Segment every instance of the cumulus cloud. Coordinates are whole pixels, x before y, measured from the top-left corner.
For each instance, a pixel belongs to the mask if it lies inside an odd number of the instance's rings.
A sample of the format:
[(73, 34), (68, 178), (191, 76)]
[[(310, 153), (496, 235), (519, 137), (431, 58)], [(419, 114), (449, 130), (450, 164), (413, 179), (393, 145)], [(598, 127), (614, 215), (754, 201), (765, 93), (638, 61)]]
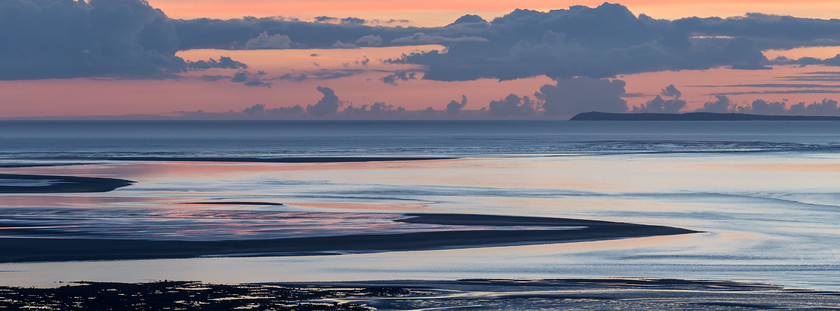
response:
[(682, 92), (677, 89), (673, 84), (669, 84), (666, 88), (662, 90), (660, 94), (665, 97), (680, 98), (682, 94)]
[(300, 82), (308, 79), (308, 75), (304, 73), (287, 73), (283, 75), (275, 78), (273, 79), (278, 80), (284, 80)]
[[(677, 113), (686, 106), (686, 102), (680, 99), (682, 93), (672, 84), (665, 88), (653, 99), (633, 109), (633, 112), (650, 113)], [(664, 97), (668, 99), (663, 99)]]
[(367, 71), (363, 69), (323, 69), (319, 70), (287, 73), (277, 77), (271, 78), (270, 80), (282, 80), (299, 82), (309, 80), (328, 80), (341, 78), (360, 74)]
[(242, 110), (242, 113), (246, 114), (250, 116), (256, 116), (270, 114), (295, 114), (302, 113), (304, 110), (303, 106), (297, 105), (290, 107), (282, 107), (267, 109), (264, 104), (256, 104)]
[(226, 79), (230, 79), (231, 78), (230, 76), (220, 75), (202, 75), (201, 79), (205, 81), (211, 82), (215, 82)]
[(357, 108), (351, 105), (344, 109), (344, 113), (350, 114), (361, 115), (378, 115), (392, 113), (399, 113), (407, 111), (402, 107), (394, 107), (393, 105), (387, 104), (383, 102), (376, 102), (370, 106), (366, 105), (363, 105)]
[(393, 85), (398, 85), (397, 81), (405, 81), (412, 80), (416, 79), (416, 72), (407, 71), (401, 70), (402, 71), (397, 71), (380, 79), (382, 82)]
[(250, 115), (256, 115), (261, 114), (265, 112), (265, 105), (263, 104), (256, 104), (254, 105), (246, 108), (241, 111), (244, 113)]
[(812, 57), (804, 57), (797, 59), (790, 59), (786, 57), (781, 56), (769, 62), (770, 64), (779, 65), (790, 65), (790, 64), (803, 66), (813, 65), (836, 66), (840, 66), (840, 54), (834, 55), (834, 57), (823, 59)]
[(685, 101), (678, 99), (664, 99), (658, 94), (655, 98), (633, 109), (633, 112), (646, 113), (677, 113), (686, 105)]
[(386, 21), (383, 21), (388, 24), (399, 23), (410, 23), (410, 20), (406, 19), (390, 19)]
[(354, 63), (358, 65), (366, 66), (370, 63), (370, 59), (366, 56), (362, 56), (361, 58), (358, 58), (354, 60)]
[(837, 45), (840, 34), (840, 20), (833, 19), (829, 20), (772, 15), (757, 13), (749, 13), (744, 16), (725, 18), (714, 17), (704, 18), (693, 17), (676, 20), (671, 23), (671, 29), (680, 34), (691, 33), (696, 36), (734, 37), (747, 38), (754, 42), (759, 49), (783, 49), (804, 46), (810, 46)]
[(832, 116), (840, 115), (840, 108), (837, 101), (830, 99), (823, 99), (822, 101), (809, 104), (802, 102), (788, 106), (785, 101), (766, 101), (762, 99), (755, 99), (749, 105), (741, 106), (729, 106), (729, 110), (723, 111), (719, 110), (713, 111), (706, 109), (704, 111), (715, 112), (734, 112), (767, 115), (802, 115), (823, 116), (827, 115)]
[(229, 57), (221, 56), (218, 61), (211, 58), (209, 60), (189, 61), (187, 63), (187, 67), (190, 69), (208, 69), (212, 68), (235, 69), (247, 69), (247, 65), (241, 62), (234, 60)]
[(266, 32), (262, 32), (256, 37), (248, 40), (245, 44), (245, 49), (288, 49), (294, 46), (294, 44), (291, 39), (287, 35), (279, 34), (270, 35)]
[(92, 0), (88, 1), (56, 0), (0, 0), (0, 40), (3, 46), (0, 51), (0, 80), (88, 77), (117, 75), (126, 76), (159, 76), (183, 71), (186, 65), (183, 59), (175, 56), (179, 43), (174, 27), (164, 13), (149, 6), (145, 0)]
[(240, 70), (231, 78), (231, 82), (242, 83), (246, 86), (265, 87), (271, 87), (272, 84), (263, 80), (263, 78), (266, 74), (262, 71), (258, 71), (257, 73), (252, 73), (248, 71), (244, 70)]
[(268, 110), (269, 113), (276, 113), (295, 114), (303, 113), (304, 109), (303, 107), (299, 105), (294, 105), (296, 106), (288, 107), (281, 107), (273, 108)]
[(787, 112), (786, 103), (782, 102), (768, 102), (761, 99), (757, 99), (752, 102), (750, 107), (738, 107), (738, 111), (742, 113), (749, 113), (767, 115), (774, 115), (783, 114)]
[(437, 35), (431, 35), (420, 32), (418, 32), (412, 35), (398, 38), (389, 41), (393, 44), (419, 45), (426, 44), (437, 44), (461, 42), (487, 42), (489, 41), (485, 38), (473, 36), (448, 37)]
[(314, 18), (315, 21), (320, 22), (331, 22), (336, 21), (339, 19), (335, 17), (325, 16), (318, 16)]
[(574, 78), (572, 79), (557, 79), (555, 85), (544, 85), (534, 96), (543, 101), (542, 108), (548, 115), (572, 115), (584, 112), (594, 111), (605, 112), (626, 112), (627, 104), (625, 100), (621, 98), (625, 93), (625, 82), (621, 80), (596, 79), (584, 78)]
[(536, 110), (536, 104), (528, 96), (520, 97), (514, 94), (511, 94), (506, 97), (499, 100), (494, 100), (489, 103), (489, 114), (495, 116), (507, 117), (508, 116), (526, 116), (533, 115)]
[(246, 41), (257, 37), (264, 32), (268, 34), (283, 34), (289, 36), (297, 48), (329, 48), (335, 41), (351, 42), (368, 33), (362, 29), (371, 28), (363, 25), (336, 24), (319, 22), (308, 22), (278, 18), (264, 18), (244, 17), (246, 18), (225, 20), (204, 18), (189, 20), (172, 20), (181, 43), (180, 49), (211, 48), (244, 49)]
[(449, 114), (453, 115), (458, 114), (458, 112), (466, 106), (467, 102), (467, 97), (463, 94), (460, 102), (453, 100), (448, 103), (446, 107), (446, 112)]
[(709, 102), (704, 103), (704, 107), (696, 110), (698, 112), (726, 113), (734, 112), (734, 106), (729, 98), (725, 95), (717, 94), (719, 95), (715, 95), (716, 99), (715, 101)]
[(487, 21), (481, 17), (477, 15), (469, 14), (462, 16), (457, 19), (452, 23), (446, 26), (452, 26), (466, 24), (487, 24)]
[(325, 80), (336, 79), (350, 76), (358, 74), (365, 72), (365, 70), (359, 69), (344, 69), (336, 70), (322, 69), (324, 70), (313, 71), (309, 73), (309, 76), (319, 80)]
[(347, 43), (340, 41), (335, 41), (331, 46), (331, 48), (342, 49), (349, 49), (358, 48), (358, 46), (352, 43)]
[[(792, 112), (798, 112), (800, 111), (806, 114), (815, 115), (836, 115), (839, 113), (838, 108), (838, 102), (835, 100), (828, 99), (824, 99), (818, 103), (816, 102), (806, 106), (802, 103), (798, 104), (798, 108), (791, 107)], [(804, 109), (801, 108), (804, 107)]]
[(323, 94), (323, 97), (316, 104), (312, 105), (307, 105), (306, 110), (311, 114), (315, 116), (322, 116), (331, 114), (335, 114), (338, 110), (342, 103), (336, 95), (333, 89), (328, 87), (324, 87), (318, 86), (317, 90)]
[(365, 20), (360, 18), (352, 17), (348, 17), (346, 18), (342, 18), (340, 21), (341, 23), (346, 24), (364, 24), (365, 22)]
[(383, 41), (382, 37), (375, 35), (366, 35), (359, 38), (359, 39), (355, 41), (355, 44), (359, 46), (381, 46), (383, 42)]

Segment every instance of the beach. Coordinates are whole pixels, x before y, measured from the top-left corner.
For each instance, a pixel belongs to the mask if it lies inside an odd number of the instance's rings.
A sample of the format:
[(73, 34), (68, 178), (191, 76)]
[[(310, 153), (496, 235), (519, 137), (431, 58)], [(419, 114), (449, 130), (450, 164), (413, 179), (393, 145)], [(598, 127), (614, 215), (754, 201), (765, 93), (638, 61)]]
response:
[[(116, 126), (108, 131), (80, 131), (79, 140), (45, 143), (3, 153), (0, 202), (0, 286), (54, 288), (71, 282), (118, 283), (131, 287), (167, 279), (204, 285), (273, 284), (314, 288), (350, 285), (407, 289), (426, 288), (443, 294), (461, 289), (462, 297), (410, 294), (403, 302), (395, 298), (323, 299), (380, 309), (417, 309), (423, 306), (458, 307), (480, 304), (502, 308), (509, 305), (589, 307), (627, 306), (656, 309), (668, 302), (689, 309), (763, 307), (804, 308), (807, 298), (830, 302), (840, 287), (835, 245), (825, 242), (840, 237), (836, 227), (837, 150), (833, 125), (785, 124), (786, 136), (768, 136), (765, 131), (779, 126), (759, 123), (700, 126), (669, 123), (606, 126), (589, 123), (505, 123), (505, 132), (495, 123), (444, 123), (435, 125), (386, 123), (301, 125), (308, 139), (281, 135), (300, 124), (248, 123), (231, 123), (243, 132), (221, 141), (200, 131), (163, 133), (167, 125), (156, 123), (149, 137), (133, 145), (98, 135), (119, 136), (120, 124), (94, 124), (94, 128)], [(4, 146), (21, 145), (13, 131), (5, 131)], [(369, 132), (388, 133), (358, 149)], [(132, 134), (146, 124), (129, 124)], [(586, 296), (577, 296), (570, 288), (582, 289)], [(773, 295), (787, 298), (764, 302)], [(42, 134), (50, 142), (52, 130)]]

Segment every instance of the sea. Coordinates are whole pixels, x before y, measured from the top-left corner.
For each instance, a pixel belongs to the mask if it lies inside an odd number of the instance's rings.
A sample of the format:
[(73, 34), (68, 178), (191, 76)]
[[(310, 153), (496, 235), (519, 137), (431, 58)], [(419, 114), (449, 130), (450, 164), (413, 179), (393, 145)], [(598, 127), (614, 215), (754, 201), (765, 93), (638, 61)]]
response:
[[(193, 280), (220, 283), (351, 281), (366, 280), (545, 279), (630, 277), (757, 282), (804, 289), (840, 291), (840, 123), (829, 121), (677, 122), (555, 121), (0, 121), (0, 173), (120, 178), (134, 181), (133, 185), (102, 193), (0, 194), (0, 237), (28, 238), (53, 237), (206, 241), (407, 232), (441, 229), (437, 226), (394, 222), (408, 213), (449, 213), (574, 218), (670, 226), (700, 231), (694, 234), (566, 243), (511, 244), (415, 251), (391, 251), (291, 256), (254, 255), (243, 257), (212, 256), (184, 259), (119, 260), (0, 263), (0, 285), (49, 286), (75, 281), (137, 282), (163, 280)], [(400, 161), (339, 161), (356, 157), (425, 158)], [(266, 159), (333, 159), (337, 161), (291, 163)], [(24, 225), (43, 228), (38, 232), (7, 229)], [(0, 179), (0, 185), (20, 185), (29, 181)]]

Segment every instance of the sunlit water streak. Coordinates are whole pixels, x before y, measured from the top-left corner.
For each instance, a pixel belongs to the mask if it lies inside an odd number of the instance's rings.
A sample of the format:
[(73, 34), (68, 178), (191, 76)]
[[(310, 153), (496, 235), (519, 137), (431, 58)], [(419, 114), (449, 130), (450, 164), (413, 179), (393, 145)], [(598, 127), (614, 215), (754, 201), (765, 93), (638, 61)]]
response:
[[(0, 124), (0, 153), (9, 163), (40, 164), (72, 160), (71, 166), (3, 167), (2, 173), (69, 175), (125, 178), (138, 183), (109, 193), (14, 195), (0, 195), (0, 224), (15, 229), (0, 230), (0, 235), (31, 235), (18, 227), (26, 223), (59, 235), (201, 240), (440, 230), (447, 226), (396, 223), (402, 212), (441, 212), (578, 218), (673, 226), (704, 232), (691, 235), (545, 245), (327, 256), (232, 258), (0, 264), (3, 284), (37, 284), (74, 280), (124, 281), (182, 279), (226, 282), (402, 279), (613, 277), (655, 277), (760, 281), (795, 287), (840, 290), (840, 236), (840, 148), (840, 127), (830, 122), (669, 123), (537, 122), (368, 122), (258, 123), (144, 122), (13, 122)], [(349, 155), (456, 156), (463, 158), (450, 160), (349, 163), (253, 163), (104, 161), (100, 157), (141, 155), (217, 157), (232, 156), (345, 156)], [(224, 202), (276, 203), (235, 205), (193, 203)]]

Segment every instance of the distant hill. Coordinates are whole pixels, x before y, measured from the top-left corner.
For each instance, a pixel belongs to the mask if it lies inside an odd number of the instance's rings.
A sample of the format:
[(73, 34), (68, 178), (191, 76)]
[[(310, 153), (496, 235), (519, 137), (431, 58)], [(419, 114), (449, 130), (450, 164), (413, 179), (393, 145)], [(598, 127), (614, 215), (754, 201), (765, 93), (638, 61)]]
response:
[(677, 114), (659, 113), (616, 113), (588, 112), (577, 114), (569, 120), (576, 121), (840, 121), (840, 117), (836, 116), (803, 116), (773, 115), (760, 115), (737, 113), (719, 113), (697, 112)]

